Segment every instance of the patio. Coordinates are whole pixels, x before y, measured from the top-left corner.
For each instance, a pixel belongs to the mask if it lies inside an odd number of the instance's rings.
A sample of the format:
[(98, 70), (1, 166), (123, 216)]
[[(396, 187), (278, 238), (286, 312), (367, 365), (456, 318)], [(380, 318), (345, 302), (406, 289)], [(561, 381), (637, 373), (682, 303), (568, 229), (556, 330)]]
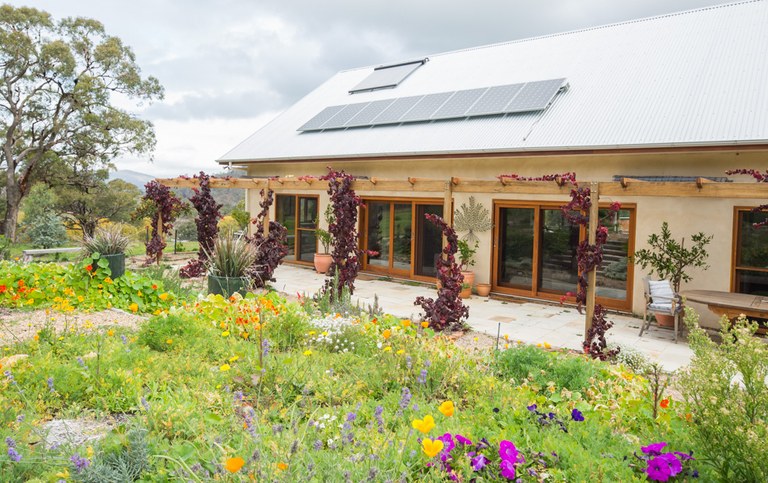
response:
[[(556, 347), (580, 350), (584, 331), (584, 315), (577, 313), (576, 308), (515, 300), (497, 300), (474, 296), (464, 302), (471, 308), (468, 323), (472, 329), (495, 337), (501, 323), (501, 336), (508, 335), (509, 339), (535, 344), (546, 342)], [(609, 319), (616, 325), (607, 333), (608, 341), (635, 348), (653, 361), (657, 361), (668, 371), (673, 371), (688, 364), (693, 354), (685, 342), (675, 343), (672, 331), (652, 326), (650, 331), (639, 337), (640, 319), (630, 316), (611, 313)], [(361, 275), (355, 283), (356, 291), (352, 299), (362, 305), (372, 304), (376, 294), (380, 305), (385, 312), (402, 317), (416, 317), (420, 312), (420, 307), (414, 306), (413, 302), (419, 295), (435, 297), (435, 290), (431, 287), (384, 280), (375, 276)], [(313, 269), (284, 264), (275, 271), (277, 282), (273, 284), (277, 290), (291, 295), (315, 293), (323, 284), (326, 277), (316, 273)]]

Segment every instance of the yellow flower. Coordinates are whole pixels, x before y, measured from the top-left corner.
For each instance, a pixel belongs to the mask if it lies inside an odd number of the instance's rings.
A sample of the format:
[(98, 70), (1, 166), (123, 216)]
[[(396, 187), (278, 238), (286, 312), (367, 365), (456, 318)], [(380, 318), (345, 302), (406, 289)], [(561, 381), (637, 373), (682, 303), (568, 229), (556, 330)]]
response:
[(548, 342), (544, 342), (543, 344), (544, 348), (549, 349), (552, 347)]
[(227, 337), (231, 334), (230, 333), (228, 330), (221, 333), (222, 338), (223, 337)]
[(282, 471), (288, 469), (288, 464), (282, 461), (277, 464), (277, 468)]
[(132, 312), (136, 313), (138, 310), (138, 305), (137, 303), (134, 303), (130, 304), (129, 308)]
[(55, 476), (59, 478), (65, 479), (69, 478), (70, 475), (68, 469), (65, 468), (64, 470), (56, 474)]
[(388, 346), (384, 348), (383, 351), (387, 352), (391, 352), (392, 350), (391, 346)]
[(239, 471), (243, 467), (245, 463), (244, 459), (240, 457), (234, 457), (227, 460), (224, 465), (225, 469), (231, 473), (235, 473)]
[(383, 331), (382, 336), (385, 340), (390, 338), (392, 334), (392, 331), (389, 329), (387, 329)]
[(110, 277), (106, 277), (104, 280), (104, 282), (108, 284), (112, 284), (113, 282), (113, 281)]
[(312, 351), (311, 350), (307, 350), (305, 351), (304, 351), (303, 355), (308, 356), (312, 355)]
[(143, 293), (139, 290), (138, 292), (137, 290), (137, 296), (142, 297), (143, 297)]
[(230, 368), (229, 364), (224, 363), (226, 364), (221, 365), (219, 369), (222, 372), (229, 371), (230, 369)]
[(110, 337), (114, 336), (115, 333), (114, 330), (111, 329), (107, 331), (107, 335)]
[(170, 338), (166, 340), (166, 342), (168, 345), (172, 345), (173, 343), (173, 339), (170, 339)]
[(426, 437), (422, 442), (423, 451), (428, 457), (433, 458), (443, 450), (444, 446), (444, 442), (438, 439), (432, 440)]
[(238, 360), (239, 358), (240, 357), (236, 355), (229, 358), (229, 362), (234, 362)]
[(405, 319), (406, 320), (402, 320), (401, 324), (406, 328), (410, 327), (412, 324), (411, 320)]
[(453, 416), (455, 409), (454, 405), (452, 401), (449, 400), (444, 402), (440, 405), (438, 409), (444, 416), (449, 417)]
[(424, 434), (429, 433), (435, 426), (434, 418), (430, 415), (426, 415), (423, 420), (416, 419), (412, 421), (412, 427), (417, 430)]
[(421, 324), (422, 328), (426, 329), (427, 328), (429, 327), (429, 322), (427, 321), (422, 321)]
[(86, 453), (88, 458), (92, 458), (94, 454), (94, 451), (92, 447), (90, 446), (89, 445), (86, 449)]
[(404, 354), (405, 350), (404, 352), (404, 349), (401, 349), (396, 352), (396, 353), (400, 355), (403, 354)]
[(164, 293), (159, 294), (158, 297), (160, 300), (165, 301), (168, 299), (169, 295), (169, 294), (164, 292)]

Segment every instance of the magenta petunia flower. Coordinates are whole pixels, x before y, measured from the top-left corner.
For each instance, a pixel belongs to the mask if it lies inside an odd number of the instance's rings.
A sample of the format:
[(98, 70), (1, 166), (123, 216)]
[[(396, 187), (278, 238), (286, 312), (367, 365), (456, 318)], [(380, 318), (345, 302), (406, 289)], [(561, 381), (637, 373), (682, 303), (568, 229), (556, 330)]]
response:
[(459, 434), (456, 434), (455, 437), (458, 442), (464, 445), (468, 445), (467, 446), (472, 444), (472, 441), (469, 439)]
[(670, 476), (673, 477), (682, 472), (682, 464), (675, 454), (671, 453), (664, 453), (657, 457), (664, 459), (668, 464), (670, 468)]
[(648, 466), (645, 471), (649, 480), (654, 481), (667, 482), (672, 475), (673, 474), (668, 461), (664, 458), (660, 457), (655, 457), (648, 462)]
[(516, 470), (515, 472), (514, 462), (508, 460), (502, 459), (500, 463), (501, 476), (509, 480), (514, 480), (516, 476)]
[(641, 447), (642, 452), (646, 454), (654, 455), (655, 456), (660, 454), (662, 450), (668, 444), (665, 442), (657, 442), (659, 443), (654, 443), (647, 446)]
[(445, 454), (450, 453), (454, 449), (455, 445), (453, 437), (450, 433), (446, 433), (436, 439), (443, 441), (444, 445), (444, 449), (441, 451)]
[(525, 462), (525, 458), (521, 455), (515, 446), (512, 442), (505, 440), (500, 441), (499, 455), (502, 460), (507, 460), (513, 463), (521, 463)]
[(479, 471), (486, 467), (489, 462), (488, 458), (481, 454), (474, 457), (471, 461), (471, 465), (474, 471)]

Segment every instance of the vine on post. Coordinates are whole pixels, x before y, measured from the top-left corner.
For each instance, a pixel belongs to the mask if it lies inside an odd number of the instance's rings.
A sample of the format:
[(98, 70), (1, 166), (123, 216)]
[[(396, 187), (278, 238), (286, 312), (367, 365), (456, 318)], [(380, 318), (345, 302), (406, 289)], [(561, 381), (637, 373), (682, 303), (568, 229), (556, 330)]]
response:
[[(735, 170), (728, 170), (724, 173), (728, 175), (748, 175), (753, 177), (757, 182), (762, 183), (768, 182), (768, 169), (764, 173), (757, 170), (751, 169), (737, 169)], [(750, 210), (754, 213), (768, 212), (768, 204), (763, 204)], [(768, 225), (768, 218), (766, 220), (752, 224), (754, 228), (759, 228)]]
[(256, 249), (256, 261), (247, 272), (255, 287), (263, 287), (269, 281), (275, 281), (273, 273), (288, 253), (287, 242), (287, 230), (281, 223), (270, 220), (268, 234), (264, 235), (264, 224), (270, 208), (274, 201), (274, 193), (271, 189), (266, 192), (262, 189), (260, 193), (262, 200), (259, 204), (261, 210), (251, 222), (255, 227), (255, 234), (246, 238)]
[(144, 265), (155, 263), (159, 264), (161, 259), (163, 250), (166, 246), (165, 238), (172, 228), (174, 223), (178, 216), (187, 210), (188, 206), (173, 193), (170, 188), (161, 184), (154, 179), (145, 185), (145, 193), (138, 208), (133, 215), (133, 219), (148, 217), (151, 221), (151, 237), (146, 246), (146, 252), (147, 258)]
[[(577, 185), (575, 172), (546, 175), (539, 177), (523, 177), (513, 174), (499, 176), (500, 181), (507, 179), (522, 181), (555, 181), (562, 187), (566, 182), (573, 186), (570, 192), (571, 200), (561, 207), (563, 215), (570, 223), (587, 227), (590, 223), (588, 214), (592, 205), (590, 188)], [(588, 240), (581, 241), (577, 248), (577, 262), (578, 270), (576, 294), (568, 293), (560, 301), (573, 294), (580, 314), (587, 301), (588, 276), (590, 272), (598, 270), (603, 260), (603, 246), (606, 242), (608, 237), (608, 229), (598, 222), (595, 244), (590, 244)], [(593, 358), (604, 360), (615, 357), (618, 353), (618, 349), (607, 350), (606, 332), (613, 326), (613, 322), (606, 320), (606, 312), (603, 306), (599, 304), (595, 304), (591, 325), (585, 337), (583, 344), (583, 350)], [(616, 202), (611, 204), (610, 211), (615, 212), (620, 209), (620, 204)]]
[[(357, 226), (358, 207), (362, 206), (362, 201), (356, 194), (351, 185), (355, 178), (342, 170), (338, 172), (328, 166), (329, 173), (319, 178), (329, 183), (328, 193), (333, 207), (333, 221), (329, 226), (328, 231), (333, 235), (332, 263), (328, 271), (329, 276), (334, 277), (326, 281), (325, 290), (333, 289), (337, 295), (341, 295), (343, 287), (347, 287), (351, 295), (354, 290), (354, 282), (361, 267), (361, 260), (364, 252), (359, 248)], [(336, 286), (334, 283), (335, 274), (338, 274)]]
[(210, 177), (202, 171), (193, 177), (199, 180), (199, 188), (192, 188), (194, 193), (190, 200), (192, 206), (196, 209), (198, 214), (195, 219), (199, 247), (198, 256), (180, 269), (180, 276), (184, 278), (198, 277), (203, 275), (206, 270), (206, 264), (209, 254), (213, 252), (213, 246), (218, 234), (218, 222), (222, 217), (220, 210), (222, 205), (217, 203), (211, 194), (210, 183)]
[(442, 252), (444, 256), (437, 259), (437, 275), (442, 285), (438, 292), (437, 300), (419, 296), (415, 301), (413, 305), (419, 305), (424, 309), (426, 318), (430, 323), (430, 327), (438, 331), (447, 329), (454, 330), (461, 329), (463, 324), (461, 320), (469, 316), (469, 308), (462, 303), (460, 296), (462, 288), (463, 276), (455, 257), (458, 250), (458, 238), (455, 230), (446, 223), (440, 216), (433, 214), (425, 214), (426, 219), (438, 227), (446, 238), (447, 243)]

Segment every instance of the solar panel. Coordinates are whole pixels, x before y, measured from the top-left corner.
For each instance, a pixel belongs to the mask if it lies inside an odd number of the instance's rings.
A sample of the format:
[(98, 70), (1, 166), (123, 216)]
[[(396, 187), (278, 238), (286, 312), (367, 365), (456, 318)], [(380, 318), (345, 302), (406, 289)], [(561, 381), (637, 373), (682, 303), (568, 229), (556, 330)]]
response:
[(400, 122), (410, 122), (430, 120), (433, 113), (437, 111), (443, 104), (454, 92), (446, 92), (444, 93), (439, 93), (426, 95), (414, 107), (400, 118)]
[(357, 114), (369, 104), (368, 102), (364, 103), (348, 104), (338, 113), (332, 118), (324, 124), (323, 123), (322, 129), (326, 129), (343, 128), (347, 122)]
[(465, 117), (467, 110), (486, 92), (487, 88), (480, 88), (478, 89), (465, 90), (455, 92), (453, 96), (432, 115), (432, 119), (444, 119)]
[(392, 104), (373, 120), (372, 124), (376, 125), (385, 124), (397, 123), (401, 117), (416, 105), (424, 96), (410, 96), (412, 97), (397, 98)]
[(562, 86), (565, 79), (557, 79), (542, 81), (530, 82), (525, 84), (519, 93), (503, 111), (507, 113), (535, 111), (546, 109)]
[(466, 113), (467, 116), (479, 116), (503, 113), (505, 108), (520, 90), (524, 84), (513, 84), (490, 87), (485, 93)]
[(300, 131), (305, 131), (320, 130), (322, 125), (330, 119), (342, 109), (346, 105), (339, 105), (337, 106), (331, 106), (327, 107), (308, 121), (296, 130)]
[(376, 67), (371, 74), (349, 91), (350, 95), (357, 92), (369, 91), (377, 89), (392, 88), (398, 85), (419, 67), (424, 64), (426, 60), (417, 61), (389, 66)]
[(394, 99), (385, 99), (387, 100), (382, 100), (370, 102), (369, 104), (356, 115), (348, 121), (345, 125), (347, 127), (368, 126), (372, 124), (373, 119), (381, 113), (394, 102)]

